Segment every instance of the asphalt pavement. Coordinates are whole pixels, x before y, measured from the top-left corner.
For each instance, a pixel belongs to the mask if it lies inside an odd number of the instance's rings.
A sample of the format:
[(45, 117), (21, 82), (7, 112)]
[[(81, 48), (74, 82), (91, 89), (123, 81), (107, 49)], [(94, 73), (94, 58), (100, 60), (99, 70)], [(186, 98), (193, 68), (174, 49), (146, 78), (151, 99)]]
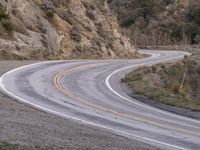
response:
[(0, 79), (0, 86), (2, 91), (9, 96), (32, 107), (66, 118), (75, 120), (81, 123), (91, 126), (96, 126), (129, 138), (143, 142), (157, 147), (163, 149), (194, 149), (198, 150), (200, 146), (200, 121), (190, 118), (178, 115), (155, 108), (142, 103), (128, 96), (121, 86), (121, 80), (125, 75), (127, 73), (139, 67), (151, 65), (163, 62), (177, 61), (189, 53), (178, 51), (143, 51), (143, 53), (147, 53), (153, 56), (147, 58), (131, 60), (83, 60), (61, 61), (55, 61), (43, 62), (26, 66), (12, 70), (5, 74)]

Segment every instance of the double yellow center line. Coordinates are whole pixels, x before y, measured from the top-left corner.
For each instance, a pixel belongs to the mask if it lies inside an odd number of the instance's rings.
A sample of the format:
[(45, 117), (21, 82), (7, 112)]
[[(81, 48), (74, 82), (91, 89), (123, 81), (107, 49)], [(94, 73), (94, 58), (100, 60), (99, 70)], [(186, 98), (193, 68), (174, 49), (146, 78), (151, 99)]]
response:
[(78, 71), (89, 69), (96, 67), (103, 64), (96, 64), (92, 63), (94, 64), (86, 64), (67, 69), (59, 73), (54, 77), (53, 82), (56, 88), (65, 95), (81, 103), (82, 104), (95, 109), (98, 110), (105, 112), (110, 113), (119, 117), (125, 118), (131, 120), (140, 122), (154, 126), (161, 128), (172, 130), (187, 134), (195, 136), (200, 136), (200, 132), (189, 130), (183, 128), (179, 128), (171, 125), (167, 125), (163, 123), (161, 123), (154, 121), (141, 117), (127, 114), (123, 113), (113, 110), (106, 108), (88, 101), (76, 95), (70, 91), (64, 88), (60, 82), (61, 78), (68, 74)]

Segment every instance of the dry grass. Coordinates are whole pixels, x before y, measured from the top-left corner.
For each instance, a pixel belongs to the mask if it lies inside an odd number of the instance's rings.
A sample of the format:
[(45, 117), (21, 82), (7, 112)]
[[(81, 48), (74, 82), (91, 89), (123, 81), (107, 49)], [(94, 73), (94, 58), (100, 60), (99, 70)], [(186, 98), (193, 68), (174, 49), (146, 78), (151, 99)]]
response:
[(144, 95), (159, 102), (170, 105), (184, 108), (195, 111), (200, 111), (200, 53), (194, 53), (196, 54), (188, 58), (188, 64), (187, 69), (185, 69), (186, 65), (186, 58), (178, 63), (161, 64), (151, 67), (147, 67), (141, 68), (135, 71), (128, 74), (124, 80), (128, 85), (135, 93), (140, 95)]

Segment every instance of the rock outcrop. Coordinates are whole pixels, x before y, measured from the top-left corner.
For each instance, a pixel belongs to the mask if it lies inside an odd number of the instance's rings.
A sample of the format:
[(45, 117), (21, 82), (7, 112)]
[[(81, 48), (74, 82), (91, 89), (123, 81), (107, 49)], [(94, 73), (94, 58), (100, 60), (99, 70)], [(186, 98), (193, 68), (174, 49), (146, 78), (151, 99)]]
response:
[(86, 58), (132, 58), (140, 55), (135, 51), (134, 47), (126, 36), (122, 35), (116, 18), (109, 9), (106, 0), (0, 0), (0, 59), (63, 59)]

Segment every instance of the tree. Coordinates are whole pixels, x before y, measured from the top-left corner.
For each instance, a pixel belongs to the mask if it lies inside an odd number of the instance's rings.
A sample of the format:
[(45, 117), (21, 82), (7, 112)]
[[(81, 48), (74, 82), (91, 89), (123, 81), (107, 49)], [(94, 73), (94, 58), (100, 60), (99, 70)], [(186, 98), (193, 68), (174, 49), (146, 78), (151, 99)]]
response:
[(160, 9), (159, 5), (159, 1), (157, 0), (136, 0), (136, 4), (138, 8), (138, 12), (140, 16), (145, 17), (143, 18), (148, 19), (155, 16), (159, 11)]
[(191, 5), (189, 8), (189, 17), (191, 21), (197, 23), (199, 26), (200, 24), (200, 16), (199, 18), (200, 14), (200, 5)]

